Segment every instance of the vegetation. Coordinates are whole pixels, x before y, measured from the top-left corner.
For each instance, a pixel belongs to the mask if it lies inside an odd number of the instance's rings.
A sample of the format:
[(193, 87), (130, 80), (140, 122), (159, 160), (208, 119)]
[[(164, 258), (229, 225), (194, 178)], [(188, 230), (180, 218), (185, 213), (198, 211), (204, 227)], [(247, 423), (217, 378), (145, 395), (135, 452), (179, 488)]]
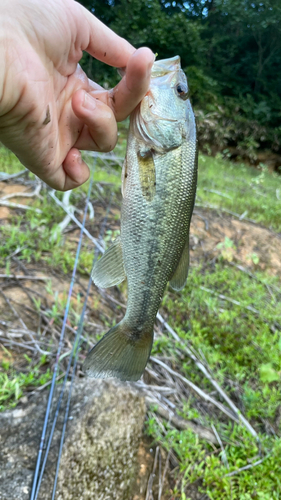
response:
[[(221, 227), (215, 237), (210, 226), (202, 241), (205, 245), (209, 238), (214, 238), (212, 249), (201, 253), (197, 250), (192, 251), (192, 264), (187, 285), (181, 294), (168, 288), (164, 297), (161, 313), (181, 339), (177, 342), (165, 332), (156, 336), (152, 354), (165, 361), (170, 367), (210, 394), (214, 390), (182, 348), (187, 345), (199, 353), (222, 388), (232, 399), (258, 433), (261, 444), (242, 426), (228, 420), (217, 409), (204, 406), (196, 396), (182, 397), (179, 416), (210, 428), (214, 425), (224, 447), (211, 445), (200, 439), (190, 430), (179, 430), (157, 415), (152, 406), (148, 414), (146, 432), (164, 449), (173, 451), (177, 466), (173, 472), (173, 480), (163, 493), (165, 498), (185, 500), (192, 497), (192, 487), (214, 500), (229, 498), (243, 500), (257, 499), (268, 500), (280, 498), (281, 439), (280, 435), (281, 405), (281, 289), (280, 276), (269, 264), (264, 266), (260, 247), (251, 251), (241, 265), (239, 250), (240, 241)], [(196, 213), (211, 224), (214, 217), (230, 226), (231, 219), (227, 212), (235, 212), (237, 221), (242, 217), (248, 231), (257, 226), (252, 223), (247, 225), (248, 218), (273, 231), (280, 232), (280, 213), (279, 176), (269, 174), (266, 168), (251, 169), (242, 164), (234, 164), (218, 156), (214, 158), (201, 155), (199, 162), (199, 180)], [(19, 262), (34, 269), (46, 270), (68, 281), (73, 265), (76, 242), (59, 233), (56, 238), (51, 238), (65, 214), (50, 198), (46, 189), (42, 188), (40, 196), (29, 199), (28, 205), (40, 211), (11, 209), (11, 216), (0, 228), (1, 273), (10, 274), (13, 263), (12, 256), (15, 251)], [(47, 319), (38, 334), (51, 323), (54, 337), (44, 337), (48, 354), (23, 356), (19, 365), (12, 346), (0, 350), (0, 404), (2, 410), (17, 404), (21, 396), (43, 385), (50, 379), (51, 367), (66, 301), (66, 292), (61, 294), (47, 281), (39, 290), (52, 299), (44, 306), (44, 297), (34, 295), (33, 304), (36, 313)], [(112, 211), (110, 224), (106, 226), (104, 240), (111, 240), (118, 228), (120, 197), (120, 166), (99, 161), (96, 165), (92, 201), (96, 201), (94, 223), (90, 229), (93, 235), (102, 222), (109, 203), (118, 208)], [(102, 299), (94, 296), (83, 335), (87, 338), (101, 335), (122, 312), (119, 305), (111, 315), (101, 309)], [(1, 148), (0, 172), (10, 174), (23, 169), (13, 155)], [(79, 267), (79, 280), (90, 273), (93, 251), (92, 246), (84, 242)], [(70, 325), (73, 330), (77, 327), (84, 299), (77, 294), (70, 311)], [(71, 203), (78, 209), (83, 209), (87, 185), (71, 193)], [(67, 343), (61, 357), (62, 371), (68, 358), (70, 347)], [(92, 330), (93, 314), (97, 314), (101, 328)], [(195, 223), (191, 238), (203, 238)], [(124, 154), (124, 139), (122, 134), (118, 154)], [(80, 363), (88, 348), (87, 343), (80, 352)], [(0, 320), (10, 321), (5, 310)], [(28, 182), (35, 182), (32, 174), (28, 173)]]
[(42, 356), (39, 363), (34, 365), (31, 358), (29, 358), (25, 353), (25, 357), (28, 366), (26, 372), (15, 372), (12, 366), (12, 361), (10, 352), (6, 349), (4, 349), (6, 355), (6, 359), (2, 360), (0, 374), (0, 411), (16, 406), (17, 403), (27, 388), (30, 389), (45, 385), (50, 379), (52, 375), (50, 369), (50, 368), (41, 369), (46, 363), (46, 355)]
[(279, 187), (280, 180), (278, 174), (269, 174), (266, 165), (261, 165), (259, 170), (242, 164), (227, 162), (218, 155), (215, 159), (202, 155), (199, 159), (200, 178), (199, 181), (196, 200), (197, 206), (209, 206), (212, 208), (217, 208), (239, 214), (242, 218), (251, 219), (277, 232), (281, 232), (281, 190)]
[[(190, 1), (178, 0), (171, 2), (160, 0), (79, 0), (84, 5), (90, 9), (106, 24), (137, 47), (147, 44), (161, 59), (179, 54), (182, 60), (182, 65), (188, 77), (192, 99), (197, 115), (200, 145), (206, 152), (206, 143), (215, 151), (220, 151), (235, 157), (246, 158), (257, 165), (261, 160), (258, 151), (265, 150), (280, 154), (281, 150), (281, 99), (280, 95), (281, 81), (281, 6), (279, 0), (264, 0), (260, 3), (249, 0), (194, 0)], [(116, 83), (116, 71), (99, 63), (85, 54), (82, 63), (83, 68), (95, 80), (107, 87)], [(277, 170), (280, 165), (280, 159), (273, 160), (272, 167)]]

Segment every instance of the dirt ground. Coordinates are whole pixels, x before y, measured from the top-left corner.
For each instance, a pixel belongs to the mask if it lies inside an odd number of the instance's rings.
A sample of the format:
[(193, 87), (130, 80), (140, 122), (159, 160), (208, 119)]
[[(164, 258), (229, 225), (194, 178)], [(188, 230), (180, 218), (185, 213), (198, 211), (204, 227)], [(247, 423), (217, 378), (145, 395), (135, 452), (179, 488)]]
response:
[[(70, 277), (47, 267), (43, 262), (25, 264), (17, 258), (12, 261), (11, 272), (19, 278), (5, 277), (5, 268), (0, 269), (0, 334), (2, 339), (10, 332), (9, 339), (15, 343), (8, 346), (16, 369), (21, 370), (26, 362), (23, 356), (24, 352), (21, 346), (24, 334), (27, 341), (25, 329), (35, 332), (43, 329), (43, 337), (51, 336), (57, 344), (61, 325), (53, 322), (47, 314), (54, 304), (54, 296), (46, 293), (46, 284), (48, 280), (52, 282), (52, 289), (56, 291), (60, 302), (65, 301), (69, 289)], [(224, 242), (227, 236), (234, 244), (227, 250), (232, 260), (248, 269), (255, 268), (250, 256), (257, 255), (260, 268), (274, 275), (281, 276), (281, 235), (276, 234), (265, 228), (209, 209), (203, 210), (196, 207), (191, 226), (191, 265), (195, 267), (206, 253), (210, 257), (218, 255), (219, 251), (217, 245)], [(91, 332), (103, 331), (105, 322), (111, 320), (113, 313), (117, 321), (123, 316), (123, 309), (118, 306), (124, 300), (121, 294), (114, 295), (115, 302), (109, 301), (107, 296), (102, 297), (93, 289), (90, 295), (87, 322), (87, 338), (91, 338)], [(145, 500), (148, 480), (153, 468), (155, 448), (150, 441), (144, 438), (139, 451), (140, 470), (134, 500)], [(73, 301), (79, 311), (79, 304), (85, 295), (88, 280), (87, 276), (80, 276), (74, 287)], [(9, 194), (16, 194), (27, 189), (23, 184), (0, 182), (0, 198)], [(9, 224), (16, 208), (0, 205), (0, 225)], [(69, 335), (66, 336), (66, 349), (70, 349), (76, 327), (68, 322)], [(118, 225), (115, 219), (116, 207), (111, 210), (108, 220), (108, 227), (115, 229)], [(27, 197), (9, 198), (8, 201), (27, 205), (32, 201)], [(79, 230), (74, 227), (67, 235), (67, 239), (78, 240)], [(39, 314), (34, 305), (34, 299), (40, 298), (43, 313)], [(7, 358), (5, 350), (0, 348), (0, 361)], [(162, 496), (163, 500), (172, 500), (171, 492)], [(194, 500), (198, 498), (197, 493), (189, 492)], [(169, 484), (165, 483), (165, 489), (169, 491)], [(100, 215), (105, 210), (100, 206)], [(30, 346), (35, 349), (30, 337)], [(165, 457), (162, 457), (163, 469)], [(159, 481), (156, 473), (155, 482)], [(24, 278), (28, 275), (34, 279)], [(98, 218), (99, 210), (95, 211)]]

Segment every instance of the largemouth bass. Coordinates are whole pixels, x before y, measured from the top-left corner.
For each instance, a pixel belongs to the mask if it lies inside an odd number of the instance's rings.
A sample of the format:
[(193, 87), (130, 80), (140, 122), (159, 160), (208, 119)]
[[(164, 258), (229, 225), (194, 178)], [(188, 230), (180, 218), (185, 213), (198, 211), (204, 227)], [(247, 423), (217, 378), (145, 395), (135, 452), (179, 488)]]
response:
[(122, 175), (121, 235), (94, 266), (92, 274), (94, 283), (101, 288), (117, 285), (127, 278), (128, 290), (128, 302), (125, 316), (120, 323), (110, 329), (89, 353), (84, 364), (84, 370), (88, 375), (98, 378), (116, 377), (122, 380), (137, 381), (143, 373), (152, 348), (154, 322), (168, 280), (173, 289), (181, 290), (186, 282), (189, 264), (189, 229), (195, 198), (197, 179), (197, 145), (195, 120), (189, 97), (187, 81), (180, 64), (180, 57), (176, 57), (169, 59), (156, 61), (153, 66), (149, 91), (131, 116), (126, 155)]

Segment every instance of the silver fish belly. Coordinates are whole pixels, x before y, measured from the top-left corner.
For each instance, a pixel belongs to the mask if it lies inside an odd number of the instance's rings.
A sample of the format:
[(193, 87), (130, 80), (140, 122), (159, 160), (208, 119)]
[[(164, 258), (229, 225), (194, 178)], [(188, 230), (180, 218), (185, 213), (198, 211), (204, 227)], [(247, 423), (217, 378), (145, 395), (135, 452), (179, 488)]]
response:
[(146, 96), (131, 117), (126, 157), (123, 168), (122, 181), (121, 235), (97, 263), (93, 270), (93, 280), (99, 286), (104, 288), (118, 284), (127, 278), (128, 288), (128, 301), (126, 314), (122, 321), (108, 332), (89, 353), (84, 364), (84, 370), (88, 375), (98, 378), (116, 377), (122, 380), (138, 380), (144, 371), (152, 347), (154, 322), (167, 282), (176, 290), (181, 290), (186, 282), (189, 263), (189, 229), (195, 198), (197, 178), (197, 147), (195, 119), (189, 99), (186, 78), (180, 67), (179, 56), (154, 63), (150, 88)]

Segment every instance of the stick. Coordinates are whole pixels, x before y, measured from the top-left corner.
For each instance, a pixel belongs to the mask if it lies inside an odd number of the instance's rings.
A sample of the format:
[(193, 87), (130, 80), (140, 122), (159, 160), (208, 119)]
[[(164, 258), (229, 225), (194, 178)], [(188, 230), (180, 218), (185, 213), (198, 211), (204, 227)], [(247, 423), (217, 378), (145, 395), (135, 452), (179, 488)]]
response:
[[(194, 361), (196, 365), (203, 373), (206, 377), (212, 384), (219, 393), (224, 399), (230, 407), (235, 413), (237, 417), (244, 425), (253, 436), (259, 441), (258, 436), (256, 432), (247, 420), (238, 409), (236, 406), (219, 385), (215, 380), (210, 374), (206, 368), (197, 358), (192, 352), (188, 346), (184, 346), (183, 349), (190, 358)], [(176, 340), (181, 343), (182, 343), (181, 339), (163, 318), (158, 311), (157, 318), (165, 327), (173, 337)]]
[(28, 192), (20, 191), (22, 192), (13, 193), (5, 195), (2, 199), (2, 201), (7, 200), (12, 198), (21, 197), (31, 197), (38, 196), (40, 192), (42, 186), (40, 181), (33, 192)]
[[(50, 191), (49, 194), (55, 201), (70, 217), (78, 226), (81, 230), (82, 225), (80, 222), (56, 196), (54, 193), (54, 191)], [(104, 253), (104, 249), (96, 239), (89, 232), (86, 228), (83, 228), (83, 231), (86, 236), (91, 240), (101, 253)]]
[(210, 289), (206, 288), (207, 287), (200, 286), (200, 289), (218, 297), (224, 300), (239, 306), (246, 309), (259, 315), (260, 314), (258, 310), (257, 310), (251, 306), (245, 306), (238, 301), (237, 301), (234, 299), (232, 299), (222, 294), (219, 294)]
[(222, 197), (223, 197), (227, 198), (231, 200), (234, 199), (230, 196), (226, 194), (216, 190), (204, 188), (204, 191), (216, 194)]
[(218, 444), (218, 441), (213, 432), (210, 430), (189, 420), (184, 419), (175, 414), (171, 411), (166, 410), (156, 398), (152, 398), (148, 396), (146, 396), (145, 400), (147, 404), (157, 404), (158, 406), (154, 411), (160, 416), (169, 422), (175, 427), (181, 430), (190, 429), (202, 439), (204, 439), (215, 444)]
[(239, 419), (234, 415), (222, 404), (210, 396), (190, 381), (180, 374), (171, 369), (170, 367), (161, 361), (156, 358), (152, 357), (150, 359), (161, 366), (166, 370), (172, 375), (178, 378), (184, 382), (187, 385), (199, 396), (206, 401), (211, 403), (214, 405), (230, 418), (236, 422), (239, 423)]
[(27, 210), (32, 210), (36, 212), (37, 213), (42, 213), (42, 210), (26, 205), (18, 204), (6, 201), (2, 199), (0, 199), (0, 206), (5, 206), (9, 208), (17, 208)]
[(150, 475), (148, 482), (146, 497), (146, 499), (144, 500), (151, 500), (153, 482), (154, 480), (156, 470), (157, 462), (159, 451), (159, 446), (157, 446), (155, 456), (152, 473)]
[[(229, 210), (219, 207), (215, 205), (209, 204), (205, 204), (195, 203), (196, 208), (197, 207), (206, 208), (210, 208), (219, 211), (227, 213), (241, 220), (242, 215), (245, 215), (243, 214), (238, 214)], [(249, 218), (243, 217), (244, 220), (252, 223), (256, 225), (260, 225), (259, 224), (258, 222), (254, 220)]]
[(161, 484), (161, 486), (159, 490), (158, 500), (161, 500), (162, 492), (162, 491), (164, 484), (165, 479), (168, 468), (169, 460), (171, 454), (171, 450), (169, 450), (166, 460), (163, 474)]
[(9, 279), (26, 280), (30, 280), (43, 281), (48, 280), (51, 278), (38, 276), (20, 275), (14, 275), (0, 274), (0, 278), (4, 279), (5, 278)]
[(0, 179), (1, 181), (5, 181), (11, 179), (13, 179), (19, 177), (28, 171), (29, 170), (25, 169), (19, 172), (14, 174), (9, 174), (11, 175), (4, 173), (6, 172), (0, 172)]
[(243, 471), (247, 470), (259, 465), (267, 459), (270, 455), (270, 453), (263, 458), (252, 464), (250, 464), (241, 468), (238, 469), (226, 474), (224, 477), (230, 477), (238, 474)]
[(227, 457), (225, 450), (225, 449), (222, 442), (220, 437), (214, 425), (212, 423), (212, 428), (218, 442), (222, 450), (222, 461), (226, 464), (228, 469), (229, 469), (229, 465)]

